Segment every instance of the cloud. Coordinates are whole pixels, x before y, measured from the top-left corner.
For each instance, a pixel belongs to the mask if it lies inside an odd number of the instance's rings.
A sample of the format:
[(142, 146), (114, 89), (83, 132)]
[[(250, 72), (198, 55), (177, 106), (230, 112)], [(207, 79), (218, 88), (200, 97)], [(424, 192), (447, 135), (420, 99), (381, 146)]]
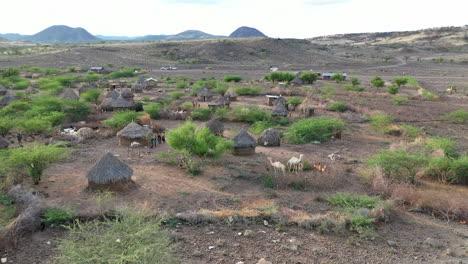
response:
[(351, 1), (349, 0), (306, 0), (303, 2), (307, 5), (321, 6), (334, 5), (342, 4)]

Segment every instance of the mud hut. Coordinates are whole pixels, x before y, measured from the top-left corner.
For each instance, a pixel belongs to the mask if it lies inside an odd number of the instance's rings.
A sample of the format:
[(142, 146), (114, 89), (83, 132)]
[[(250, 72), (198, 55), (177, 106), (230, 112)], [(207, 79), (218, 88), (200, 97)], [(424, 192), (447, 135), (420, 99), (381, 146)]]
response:
[(10, 92), (8, 92), (1, 98), (0, 103), (0, 107), (3, 107), (8, 105), (12, 102), (20, 99), (17, 96)]
[(197, 93), (198, 100), (203, 102), (207, 102), (211, 101), (214, 95), (208, 88), (209, 87), (205, 86)]
[(135, 84), (131, 87), (131, 92), (136, 93), (142, 93), (143, 91), (144, 85), (142, 84), (137, 83)]
[(129, 146), (132, 142), (137, 142), (141, 144), (142, 146), (146, 146), (149, 145), (151, 138), (153, 134), (151, 129), (141, 126), (134, 122), (129, 123), (124, 129), (120, 130), (117, 134), (117, 136), (119, 140), (119, 145)]
[(66, 89), (65, 90), (61, 96), (61, 98), (65, 99), (74, 100), (78, 100), (81, 98), (70, 88)]
[(228, 98), (229, 98), (230, 101), (237, 101), (238, 94), (237, 94), (233, 88), (229, 88), (225, 93), (224, 96)]
[(127, 88), (122, 90), (120, 95), (126, 100), (133, 101), (134, 95), (130, 89)]
[(280, 134), (280, 133), (272, 128), (267, 128), (269, 129), (264, 130), (260, 136), (257, 140), (257, 142), (259, 146), (272, 147), (276, 147), (280, 146), (281, 139)]
[(113, 90), (115, 89), (122, 88), (126, 87), (127, 83), (125, 80), (109, 80), (108, 83), (108, 87)]
[(108, 92), (106, 96), (106, 98), (112, 98), (113, 100), (117, 99), (120, 95), (120, 93), (115, 90), (111, 90), (113, 91)]
[(298, 107), (301, 112), (304, 116), (305, 117), (309, 117), (313, 115), (315, 110), (314, 105), (314, 99), (309, 94)]
[(272, 116), (286, 116), (288, 115), (288, 111), (284, 103), (279, 103), (275, 105), (272, 110)]
[(122, 191), (126, 190), (136, 185), (131, 178), (133, 174), (133, 170), (117, 158), (111, 153), (107, 153), (90, 169), (87, 175), (88, 183), (88, 188), (92, 190), (103, 190)]
[(282, 96), (281, 95), (273, 101), (273, 105), (281, 104), (285, 105), (287, 104), (287, 100)]
[(27, 95), (31, 95), (39, 93), (39, 90), (31, 86), (29, 87), (25, 90), (25, 94)]
[(219, 96), (212, 102), (208, 103), (208, 107), (214, 110), (218, 108), (227, 107), (231, 106), (230, 105), (229, 97)]
[(113, 100), (111, 105), (113, 110), (127, 110), (133, 108), (133, 102), (131, 101), (126, 100), (120, 95), (117, 99)]
[(304, 85), (303, 84), (303, 81), (298, 77), (295, 78), (289, 83), (293, 86), (297, 86), (295, 87), (300, 86)]
[(100, 105), (100, 109), (103, 111), (111, 111), (113, 110), (113, 106), (112, 106), (114, 101), (115, 100), (111, 98), (107, 98), (103, 100)]
[(256, 140), (244, 129), (243, 129), (233, 138), (234, 144), (234, 150), (233, 154), (235, 155), (242, 156), (251, 155), (255, 153), (256, 144)]
[(273, 106), (275, 101), (279, 98), (279, 96), (273, 95), (266, 95), (267, 100), (266, 104), (269, 106)]
[(206, 127), (207, 128), (214, 134), (219, 136), (223, 136), (223, 133), (225, 129), (223, 123), (217, 119), (214, 119), (207, 122), (201, 124), (198, 128), (198, 130), (199, 130)]
[(7, 140), (2, 137), (0, 137), (0, 149), (7, 149), (10, 144)]
[(0, 85), (0, 96), (4, 96), (7, 92), (7, 90), (4, 86)]

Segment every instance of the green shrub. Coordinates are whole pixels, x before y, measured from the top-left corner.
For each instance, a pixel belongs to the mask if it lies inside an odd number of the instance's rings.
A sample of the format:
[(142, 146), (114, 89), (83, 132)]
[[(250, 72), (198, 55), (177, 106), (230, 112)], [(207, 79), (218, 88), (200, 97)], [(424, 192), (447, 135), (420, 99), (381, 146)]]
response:
[(310, 72), (305, 72), (301, 74), (299, 78), (305, 83), (312, 84), (316, 81), (318, 80), (318, 75), (316, 73)]
[(263, 174), (262, 177), (264, 187), (267, 188), (273, 189), (277, 187), (276, 179), (275, 177), (271, 175)]
[(181, 89), (186, 89), (184, 88), (188, 87), (188, 83), (184, 81), (180, 81), (176, 83), (176, 88)]
[(206, 86), (211, 89), (212, 89), (212, 91), (221, 95), (222, 95), (229, 89), (229, 85), (225, 82), (218, 81), (215, 79), (212, 79), (208, 80), (200, 80), (194, 83), (194, 84), (191, 89), (191, 95), (196, 96), (200, 89)]
[(65, 209), (57, 208), (52, 208), (47, 210), (43, 213), (42, 220), (43, 223), (50, 226), (54, 226), (71, 222), (76, 215), (74, 211), (73, 210), (69, 208)]
[(426, 89), (422, 88), (419, 89), (419, 90), (425, 98), (432, 101), (438, 98), (439, 97), (435, 94), (431, 92)]
[(452, 162), (451, 167), (451, 169), (454, 173), (452, 177), (449, 178), (450, 181), (455, 183), (464, 184), (468, 184), (468, 156), (462, 156)]
[(276, 71), (278, 72), (272, 72), (264, 77), (266, 78), (264, 79), (272, 81), (274, 83), (275, 81), (282, 82), (290, 82), (296, 78), (297, 77), (293, 74), (288, 72), (282, 72)]
[(346, 91), (350, 91), (361, 92), (365, 90), (365, 88), (360, 86), (344, 85), (343, 84), (343, 89)]
[(399, 91), (399, 87), (395, 86), (389, 86), (388, 89), (388, 93), (394, 95), (398, 93)]
[(293, 97), (289, 97), (287, 98), (287, 102), (288, 106), (290, 104), (294, 105), (294, 107), (296, 107), (302, 103), (302, 98), (298, 96), (291, 96)]
[(443, 137), (430, 137), (425, 140), (425, 148), (429, 151), (435, 151), (440, 149), (444, 151), (445, 155), (448, 157), (454, 157), (458, 155), (457, 151), (457, 147), (456, 143), (452, 139)]
[(126, 263), (158, 263), (173, 264), (177, 263), (172, 254), (169, 237), (167, 233), (160, 230), (160, 220), (137, 213), (131, 213), (127, 212), (122, 216), (118, 216), (115, 220), (107, 219), (102, 221), (96, 220), (84, 223), (76, 221), (74, 226), (69, 227), (69, 231), (65, 238), (61, 239), (57, 248), (58, 254), (54, 261), (55, 264), (80, 264), (87, 263), (91, 264)]
[(122, 129), (130, 123), (133, 122), (139, 122), (139, 121), (138, 117), (144, 114), (142, 112), (128, 111), (116, 111), (110, 118), (103, 121), (104, 125), (110, 128), (117, 129), (119, 130)]
[(378, 131), (383, 133), (387, 133), (389, 127), (392, 123), (393, 122), (393, 118), (390, 116), (386, 114), (381, 113), (377, 113), (377, 114), (372, 115), (369, 117), (371, 126)]
[(188, 110), (192, 110), (193, 106), (194, 105), (190, 102), (184, 102), (181, 106), (182, 109), (187, 111)]
[(232, 109), (228, 114), (228, 118), (232, 120), (232, 121), (236, 121), (249, 123), (253, 123), (259, 121), (267, 121), (271, 120), (271, 115), (270, 113), (260, 109), (255, 105), (252, 105), (248, 106), (237, 106), (233, 108)]
[(250, 87), (245, 86), (241, 87), (238, 87), (234, 88), (235, 91), (238, 95), (243, 96), (248, 95), (252, 96), (257, 95), (264, 89), (261, 87)]
[(236, 83), (241, 81), (243, 79), (239, 76), (236, 76), (232, 75), (230, 76), (226, 76), (222, 79), (226, 82), (236, 82)]
[(330, 78), (332, 80), (336, 81), (338, 83), (343, 82), (345, 80), (345, 76), (341, 73), (337, 73), (333, 74)]
[(169, 96), (171, 96), (171, 98), (176, 99), (174, 100), (181, 98), (183, 95), (184, 97), (184, 92), (178, 91), (174, 91), (176, 92), (171, 92), (170, 91)]
[(20, 70), (16, 68), (9, 66), (11, 67), (8, 67), (5, 71), (0, 74), (1, 77), (3, 78), (7, 78), (13, 76), (19, 76), (20, 72)]
[(359, 79), (354, 77), (353, 77), (351, 78), (350, 79), (351, 85), (354, 87), (356, 87), (360, 85), (361, 83)]
[(416, 88), (418, 88), (420, 84), (419, 83), (414, 77), (410, 76), (405, 76), (400, 78), (404, 78), (406, 79), (406, 83), (404, 84), (408, 84), (406, 85)]
[(341, 112), (343, 112), (347, 110), (347, 107), (345, 103), (338, 101), (334, 101), (336, 102), (333, 102), (328, 105), (328, 109), (332, 111)]
[(196, 120), (200, 120), (204, 121), (209, 120), (212, 113), (211, 109), (207, 108), (195, 108), (191, 113), (191, 115), (192, 119)]
[(422, 129), (417, 127), (415, 127), (411, 125), (404, 125), (400, 126), (402, 127), (405, 137), (406, 136), (410, 138), (414, 138), (420, 135), (422, 131)]
[(374, 87), (379, 88), (381, 88), (385, 86), (385, 81), (384, 81), (380, 78), (382, 77), (376, 76), (371, 80), (371, 83)]
[(287, 128), (285, 136), (286, 140), (294, 144), (302, 144), (312, 142), (314, 141), (323, 142), (327, 141), (332, 138), (333, 135), (344, 130), (345, 126), (344, 122), (340, 120), (318, 117), (320, 118), (308, 119), (303, 119), (294, 123), (289, 127)]
[(459, 123), (463, 124), (464, 123), (468, 123), (468, 111), (466, 110), (461, 109), (449, 113), (445, 115), (444, 114), (444, 119), (454, 123)]
[(256, 135), (260, 135), (263, 131), (269, 128), (273, 128), (278, 126), (273, 122), (271, 121), (258, 121), (253, 123), (250, 129), (251, 132)]
[(410, 100), (406, 97), (396, 96), (393, 96), (392, 99), (392, 103), (396, 105), (399, 105), (407, 103)]
[(47, 75), (52, 75), (61, 73), (62, 72), (58, 69), (52, 68), (45, 68), (41, 70), (42, 74)]
[(375, 208), (378, 203), (381, 202), (381, 199), (377, 197), (372, 197), (365, 195), (361, 195), (343, 192), (340, 192), (326, 197), (326, 201), (330, 204), (341, 208), (345, 211), (350, 212), (354, 211), (355, 209), (364, 208), (371, 209)]
[(28, 80), (25, 80), (17, 82), (12, 86), (13, 91), (14, 90), (23, 90), (27, 88), (28, 88), (28, 87), (30, 83)]
[(102, 92), (102, 90), (100, 89), (89, 89), (82, 93), (80, 97), (86, 102), (93, 102), (93, 103), (97, 102), (98, 99)]
[(393, 79), (393, 81), (398, 88), (400, 88), (402, 86), (406, 85), (408, 82), (408, 78), (404, 77), (401, 77)]
[(66, 113), (67, 117), (69, 117), (71, 121), (75, 122), (76, 121), (81, 121), (85, 120), (88, 115), (91, 114), (92, 107), (89, 104), (81, 102), (74, 100), (65, 100), (65, 99), (61, 101), (65, 104), (63, 104), (63, 112)]
[(111, 73), (105, 76), (108, 78), (111, 79), (127, 78), (136, 76), (135, 75), (135, 71), (140, 69), (138, 68), (126, 68), (120, 71), (116, 71)]
[(52, 123), (50, 121), (43, 119), (39, 117), (35, 117), (27, 120), (22, 120), (19, 122), (20, 130), (23, 132), (32, 133), (36, 134), (43, 133), (49, 131), (51, 131), (52, 127)]
[(336, 86), (332, 84), (327, 84), (323, 89), (323, 91), (321, 91), (321, 97), (324, 99), (330, 99), (334, 97), (335, 96)]
[(67, 72), (73, 73), (76, 72), (76, 67), (72, 66), (71, 66), (67, 68)]
[(419, 170), (425, 166), (427, 162), (427, 158), (419, 153), (410, 153), (403, 149), (399, 149), (395, 150), (383, 150), (378, 154), (372, 156), (368, 159), (367, 163), (373, 166), (377, 166), (381, 168), (385, 176), (391, 180), (398, 183), (406, 183), (415, 184), (417, 179), (416, 180), (416, 175)]

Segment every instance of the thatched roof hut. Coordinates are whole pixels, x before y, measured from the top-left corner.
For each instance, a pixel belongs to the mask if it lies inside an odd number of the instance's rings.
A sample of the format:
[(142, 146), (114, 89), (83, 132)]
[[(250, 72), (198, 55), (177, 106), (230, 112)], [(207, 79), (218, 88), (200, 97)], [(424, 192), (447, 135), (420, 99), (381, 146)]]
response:
[(256, 141), (245, 129), (243, 129), (233, 138), (234, 144), (234, 155), (238, 155), (241, 156), (246, 155), (250, 155), (255, 153)]
[(120, 96), (120, 93), (118, 91), (114, 90), (113, 90), (109, 92), (108, 92), (106, 96), (106, 98), (111, 98), (115, 100), (116, 99)]
[(7, 149), (10, 144), (7, 140), (2, 137), (0, 137), (0, 149)]
[(275, 147), (280, 146), (281, 139), (280, 134), (278, 131), (272, 128), (267, 128), (269, 129), (264, 130), (260, 136), (257, 140), (258, 145), (260, 146), (271, 147)]
[(280, 96), (273, 101), (273, 105), (281, 104), (285, 105), (287, 104), (287, 100), (282, 96)]
[(294, 78), (290, 83), (291, 85), (296, 86), (301, 86), (304, 82), (298, 77)]
[(137, 82), (135, 83), (139, 84), (143, 84), (146, 80), (147, 79), (143, 76), (140, 76), (137, 80)]
[(126, 88), (121, 91), (121, 95), (124, 99), (129, 100), (133, 100), (134, 95), (130, 89)]
[(229, 107), (230, 105), (230, 101), (228, 97), (220, 96), (213, 101), (209, 103), (208, 102), (208, 107), (214, 109), (221, 107)]
[(112, 111), (113, 109), (112, 105), (114, 101), (115, 100), (111, 98), (107, 98), (103, 100), (100, 105), (101, 110), (106, 111)]
[(238, 96), (238, 95), (232, 87), (230, 88), (225, 92), (224, 96), (228, 98), (229, 98), (230, 101), (236, 101)]
[(160, 103), (171, 98), (168, 93), (164, 93), (166, 92), (162, 93), (159, 95), (154, 99), (153, 98), (153, 102)]
[(213, 134), (222, 136), (225, 129), (223, 123), (217, 119), (213, 119), (209, 121), (201, 124), (198, 128), (199, 129), (205, 128), (205, 127), (209, 129)]
[(118, 110), (129, 109), (133, 107), (133, 102), (131, 101), (126, 100), (120, 95), (117, 99), (113, 100), (112, 101), (112, 106), (113, 110)]
[(61, 96), (64, 99), (74, 100), (78, 100), (81, 98), (70, 88), (66, 89), (65, 90)]
[(197, 94), (198, 99), (203, 102), (207, 102), (212, 100), (212, 98), (214, 95), (214, 93), (210, 91), (208, 87), (207, 86), (203, 86)]
[(107, 153), (91, 168), (87, 175), (88, 183), (88, 188), (95, 190), (111, 190), (118, 191), (125, 190), (134, 185), (133, 181), (130, 179), (133, 174), (133, 170), (128, 166), (118, 159), (111, 153)]
[(275, 105), (272, 110), (272, 116), (286, 116), (288, 115), (288, 111), (285, 105), (286, 104), (279, 103)]
[(133, 142), (137, 142), (143, 145), (148, 145), (150, 142), (153, 133), (151, 129), (141, 126), (134, 122), (129, 123), (124, 129), (120, 130), (117, 134), (117, 136), (119, 140), (119, 145), (123, 145), (128, 146)]
[(148, 89), (147, 90), (151, 89), (156, 88), (159, 81), (156, 79), (151, 77), (147, 79), (146, 79), (143, 84), (144, 89)]
[(313, 115), (315, 110), (315, 108), (314, 99), (312, 95), (308, 95), (302, 102), (298, 107), (298, 108), (305, 117), (309, 117)]
[(30, 86), (25, 90), (25, 94), (27, 95), (31, 95), (39, 93), (39, 90), (31, 86)]
[(136, 93), (141, 93), (143, 92), (144, 84), (137, 83), (135, 84), (131, 87), (131, 92)]
[(16, 95), (11, 92), (7, 92), (1, 99), (0, 102), (0, 106), (6, 106), (10, 104), (10, 103), (14, 101), (19, 100), (19, 99)]
[(7, 90), (4, 86), (0, 85), (0, 96), (2, 96), (6, 94), (7, 92)]

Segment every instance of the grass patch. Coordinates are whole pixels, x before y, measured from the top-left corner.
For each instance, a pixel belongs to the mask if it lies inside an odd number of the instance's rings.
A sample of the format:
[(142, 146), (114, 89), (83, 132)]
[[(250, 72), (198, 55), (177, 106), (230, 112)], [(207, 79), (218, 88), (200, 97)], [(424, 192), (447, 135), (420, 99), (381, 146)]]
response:
[(343, 112), (347, 110), (347, 107), (345, 103), (338, 101), (334, 101), (336, 102), (333, 102), (328, 105), (328, 109), (332, 111), (339, 112)]
[(348, 91), (361, 92), (365, 90), (365, 88), (360, 86), (355, 86), (347, 84), (348, 85), (343, 85), (343, 89), (346, 91)]
[(261, 87), (257, 87), (241, 86), (243, 87), (238, 87), (234, 88), (234, 90), (238, 95), (243, 96), (247, 96), (245, 95), (252, 96), (257, 95), (264, 89)]
[(287, 128), (285, 136), (286, 140), (294, 144), (300, 144), (309, 143), (314, 141), (323, 142), (330, 140), (335, 133), (340, 133), (344, 130), (345, 126), (343, 121), (330, 118), (318, 117), (320, 118), (308, 119), (303, 119), (294, 123), (289, 127)]
[(70, 208), (63, 209), (59, 208), (52, 208), (47, 210), (46, 210), (43, 215), (42, 220), (43, 223), (49, 226), (54, 226), (71, 222), (76, 215), (74, 211)]
[(351, 212), (356, 209), (363, 208), (372, 209), (376, 207), (376, 205), (382, 200), (378, 197), (372, 197), (365, 195), (361, 195), (343, 192), (340, 192), (326, 197), (326, 201), (330, 204), (339, 207), (347, 212)]
[(467, 124), (468, 122), (468, 111), (466, 110), (461, 109), (459, 110), (453, 111), (445, 115), (444, 114), (444, 119), (445, 119), (453, 123)]
[(405, 104), (410, 100), (406, 97), (396, 96), (393, 96), (392, 99), (392, 103), (396, 105), (400, 105)]

